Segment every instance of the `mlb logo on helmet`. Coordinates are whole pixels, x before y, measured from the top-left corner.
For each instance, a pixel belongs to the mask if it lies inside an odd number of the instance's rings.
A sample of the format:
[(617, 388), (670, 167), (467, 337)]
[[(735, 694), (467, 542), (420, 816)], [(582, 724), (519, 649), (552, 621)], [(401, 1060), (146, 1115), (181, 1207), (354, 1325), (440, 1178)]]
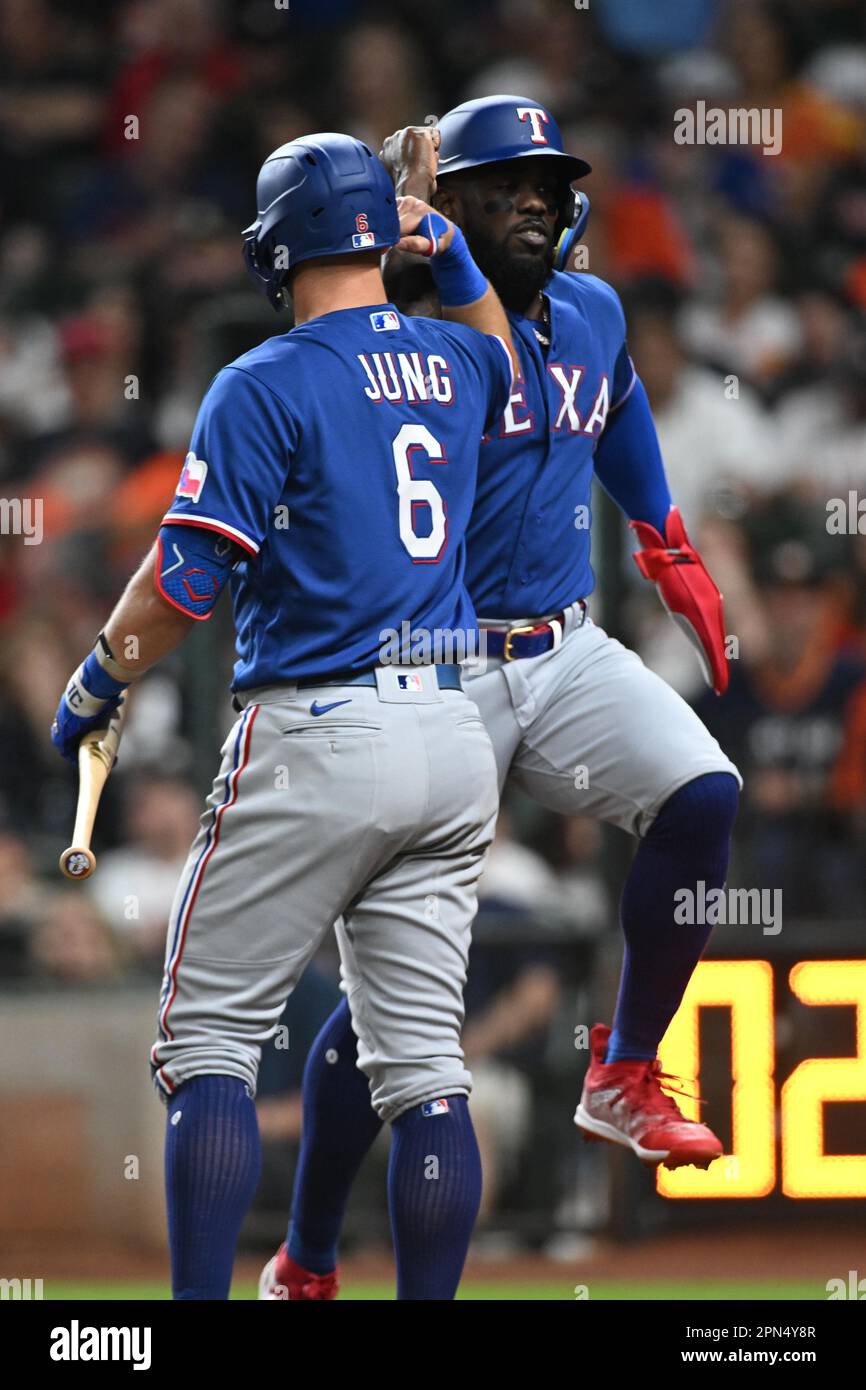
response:
[(194, 452), (190, 451), (186, 457), (176, 492), (176, 496), (188, 498), (195, 503), (199, 501), (206, 478), (208, 469), (206, 461), (198, 459)]
[(380, 331), (397, 330), (400, 326), (398, 315), (392, 311), (381, 311), (370, 314), (370, 318), (371, 324), (375, 331)]
[(431, 1101), (422, 1104), (421, 1108), (423, 1117), (429, 1117), (444, 1113), (448, 1113), (449, 1108), (447, 1099), (442, 1098)]
[(405, 691), (412, 691), (419, 692), (423, 690), (423, 682), (420, 674), (398, 674), (398, 688)]

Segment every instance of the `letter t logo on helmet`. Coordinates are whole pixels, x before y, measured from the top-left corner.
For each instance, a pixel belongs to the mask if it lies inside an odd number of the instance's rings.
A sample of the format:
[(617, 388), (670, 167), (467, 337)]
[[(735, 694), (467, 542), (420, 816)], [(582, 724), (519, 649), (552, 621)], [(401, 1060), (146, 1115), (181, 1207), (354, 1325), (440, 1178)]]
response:
[(522, 106), (517, 108), (517, 116), (522, 121), (529, 120), (531, 128), (531, 140), (533, 144), (548, 145), (548, 140), (543, 130), (543, 125), (548, 123), (550, 117), (542, 108)]

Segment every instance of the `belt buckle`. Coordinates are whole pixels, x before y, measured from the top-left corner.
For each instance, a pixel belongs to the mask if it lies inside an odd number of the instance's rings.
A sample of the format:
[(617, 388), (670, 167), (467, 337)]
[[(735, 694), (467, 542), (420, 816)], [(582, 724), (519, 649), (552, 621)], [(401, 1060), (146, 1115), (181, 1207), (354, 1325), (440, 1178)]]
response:
[(519, 635), (524, 635), (532, 633), (536, 630), (537, 624), (532, 624), (528, 625), (516, 626), (507, 630), (505, 638), (503, 650), (503, 658), (506, 662), (518, 659), (511, 654), (511, 645), (514, 638)]

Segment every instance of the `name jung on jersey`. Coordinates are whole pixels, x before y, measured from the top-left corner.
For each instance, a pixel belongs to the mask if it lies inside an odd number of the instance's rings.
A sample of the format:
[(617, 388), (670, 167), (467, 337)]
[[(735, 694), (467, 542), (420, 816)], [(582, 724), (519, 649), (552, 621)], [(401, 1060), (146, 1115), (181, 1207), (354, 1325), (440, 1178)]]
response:
[(388, 351), (357, 355), (369, 383), (364, 389), (364, 394), (372, 401), (417, 403), (431, 401), (446, 405), (453, 403), (453, 391), (447, 360), (439, 354), (423, 354), (419, 352)]

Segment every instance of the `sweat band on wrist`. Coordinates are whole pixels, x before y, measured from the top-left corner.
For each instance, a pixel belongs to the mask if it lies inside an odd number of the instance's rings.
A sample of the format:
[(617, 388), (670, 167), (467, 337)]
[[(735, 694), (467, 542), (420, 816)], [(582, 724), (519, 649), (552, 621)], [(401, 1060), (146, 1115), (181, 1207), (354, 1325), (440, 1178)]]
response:
[[(442, 306), (458, 307), (472, 303), (483, 297), (488, 288), (488, 282), (473, 260), (461, 229), (455, 226), (452, 244), (445, 250), (437, 254), (431, 254), (430, 263), (431, 272), (436, 285)], [(418, 235), (429, 236), (432, 246), (438, 245), (438, 237), (446, 228), (445, 219), (438, 214), (425, 214), (418, 228)]]
[(99, 632), (92, 655), (102, 671), (120, 687), (124, 687), (133, 681), (139, 673), (123, 666), (116, 661), (103, 632)]
[(127, 682), (120, 682), (103, 669), (94, 650), (86, 658), (69, 679), (65, 692), (65, 699), (70, 711), (82, 718), (92, 718), (102, 713), (106, 705), (116, 701), (126, 688)]

